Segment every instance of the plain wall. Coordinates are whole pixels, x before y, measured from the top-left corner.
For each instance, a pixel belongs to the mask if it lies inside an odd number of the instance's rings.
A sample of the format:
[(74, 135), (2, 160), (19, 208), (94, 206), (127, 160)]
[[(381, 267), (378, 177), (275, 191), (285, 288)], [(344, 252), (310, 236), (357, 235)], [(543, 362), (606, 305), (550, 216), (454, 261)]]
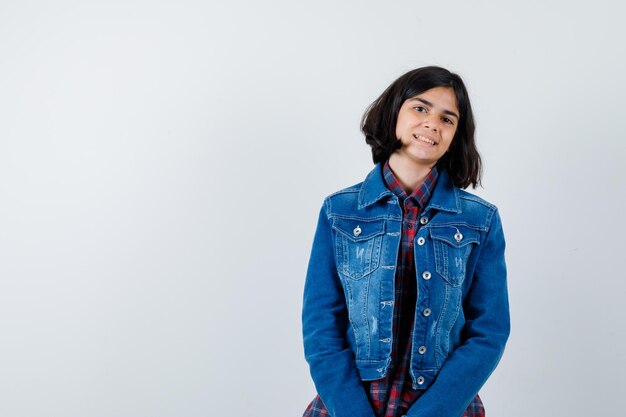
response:
[(481, 392), (489, 417), (621, 415), (626, 374), (623, 252), (626, 225), (620, 220), (625, 201), (624, 72), (623, 42), (626, 34), (620, 2), (352, 1), (337, 2), (251, 1), (0, 1), (0, 415), (14, 417), (299, 416), (315, 394), (302, 353), (300, 315), (304, 278), (318, 210), (325, 195), (362, 180), (373, 165), (358, 126), (363, 111), (391, 81), (412, 68), (435, 64), (460, 73), (468, 85), (477, 121), (477, 141), (485, 163), (483, 187), (475, 192), (499, 206), (507, 238), (512, 334), (502, 361)]

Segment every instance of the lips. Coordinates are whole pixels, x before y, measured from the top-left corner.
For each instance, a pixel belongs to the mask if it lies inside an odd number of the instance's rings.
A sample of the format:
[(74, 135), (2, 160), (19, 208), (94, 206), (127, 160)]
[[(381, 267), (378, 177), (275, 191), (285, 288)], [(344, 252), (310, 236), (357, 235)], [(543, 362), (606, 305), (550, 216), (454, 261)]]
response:
[(417, 140), (424, 143), (431, 145), (435, 145), (436, 143), (436, 142), (429, 138), (421, 135), (415, 134), (413, 134), (413, 137)]

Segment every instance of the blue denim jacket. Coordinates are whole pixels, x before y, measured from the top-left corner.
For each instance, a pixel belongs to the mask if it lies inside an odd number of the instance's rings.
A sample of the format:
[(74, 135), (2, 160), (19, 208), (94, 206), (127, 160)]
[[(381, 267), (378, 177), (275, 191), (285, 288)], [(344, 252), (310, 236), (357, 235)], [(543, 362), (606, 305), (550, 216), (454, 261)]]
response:
[[(406, 414), (411, 417), (459, 417), (499, 362), (510, 330), (509, 312), (504, 254), (505, 244), (500, 218), (495, 206), (455, 186), (445, 171), (441, 171), (433, 195), (420, 217), (421, 227), (414, 238), (415, 264), (418, 293), (413, 334), (410, 372), (414, 389), (426, 390)], [(381, 164), (377, 164), (364, 181), (326, 197), (320, 212), (305, 283), (302, 317), (305, 355), (317, 391), (332, 417), (374, 417), (361, 380), (375, 380), (385, 376), (391, 360), (394, 284), (402, 227), (402, 210), (396, 196), (385, 186)]]

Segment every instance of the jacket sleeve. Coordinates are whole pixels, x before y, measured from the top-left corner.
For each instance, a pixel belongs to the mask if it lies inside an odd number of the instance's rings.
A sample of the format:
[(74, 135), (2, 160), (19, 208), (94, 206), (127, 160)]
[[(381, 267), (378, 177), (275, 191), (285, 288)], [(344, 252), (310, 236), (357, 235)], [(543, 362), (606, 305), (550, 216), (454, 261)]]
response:
[(505, 260), (505, 242), (500, 218), (496, 209), (492, 217), (491, 224), (481, 248), (472, 282), (463, 306), (466, 321), (463, 331), (464, 342), (445, 361), (435, 381), (407, 412), (407, 417), (459, 417), (496, 367), (502, 355), (510, 330), (510, 323)]
[(345, 298), (336, 268), (333, 247), (333, 242), (330, 223), (326, 213), (327, 199), (320, 212), (307, 272), (304, 292), (302, 316), (304, 351), (317, 392), (332, 417), (375, 417), (360, 379), (353, 353), (347, 343), (346, 334), (348, 323), (348, 316)]

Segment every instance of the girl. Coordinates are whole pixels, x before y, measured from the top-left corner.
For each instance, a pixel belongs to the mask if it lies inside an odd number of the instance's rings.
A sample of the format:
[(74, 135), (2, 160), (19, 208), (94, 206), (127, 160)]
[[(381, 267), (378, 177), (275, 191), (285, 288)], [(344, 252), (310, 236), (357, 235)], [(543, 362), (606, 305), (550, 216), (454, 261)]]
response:
[(363, 181), (326, 197), (321, 207), (305, 284), (302, 318), (305, 354), (318, 395), (305, 410), (304, 417), (439, 417), (484, 416), (484, 409), (477, 393), (500, 360), (510, 329), (504, 253), (505, 243), (497, 207), (462, 189), (480, 182), (481, 160), (474, 142), (474, 120), (466, 88), (459, 76), (439, 67), (425, 67), (411, 71), (394, 81), (366, 111), (361, 126), (376, 165)]

